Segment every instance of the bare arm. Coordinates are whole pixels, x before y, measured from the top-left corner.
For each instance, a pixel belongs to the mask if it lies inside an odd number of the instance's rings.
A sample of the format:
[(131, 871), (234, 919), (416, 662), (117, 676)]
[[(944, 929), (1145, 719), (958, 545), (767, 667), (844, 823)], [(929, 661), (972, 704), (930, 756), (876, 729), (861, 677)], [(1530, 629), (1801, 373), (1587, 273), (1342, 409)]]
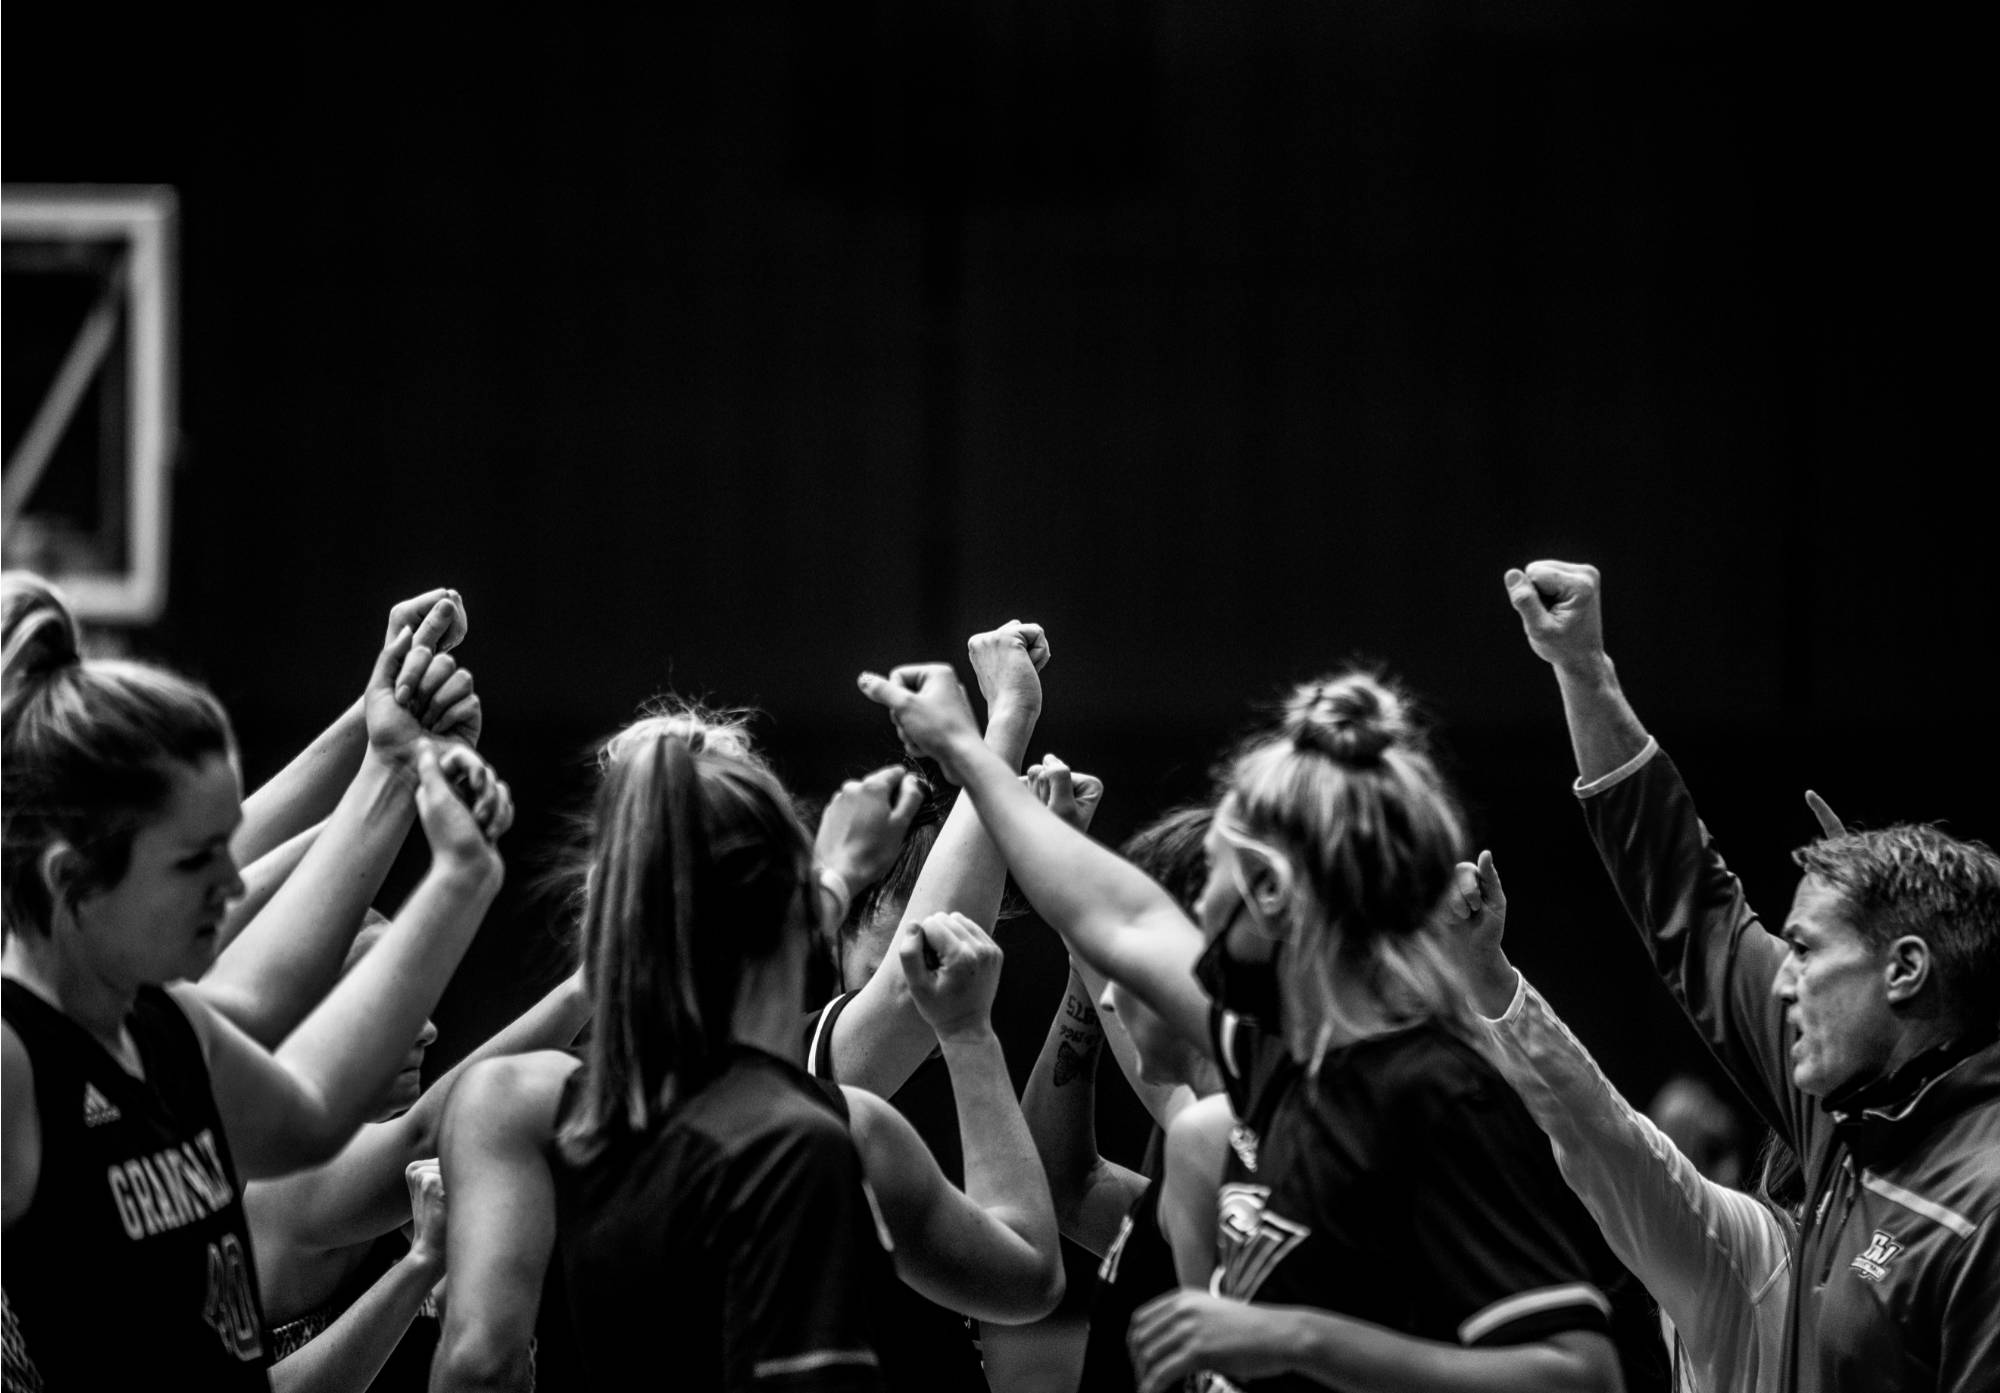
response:
[(272, 1393), (344, 1393), (369, 1387), (396, 1349), (444, 1271), (444, 1197), (437, 1161), (415, 1162), (408, 1168), (406, 1213), (415, 1215), (416, 1233), (410, 1250), (379, 1278), (322, 1333), (270, 1367)]
[(1177, 1278), (1182, 1286), (1205, 1290), (1217, 1264), (1217, 1196), (1225, 1170), (1230, 1135), (1237, 1121), (1225, 1094), (1214, 1094), (1196, 1101), (1179, 1114), (1166, 1129), (1165, 1166), (1159, 1209), (1161, 1230), (1173, 1252)]
[(577, 1064), (566, 1055), (543, 1053), (489, 1061), (468, 1072), (448, 1107), (441, 1139), (443, 1178), (455, 1212), (448, 1233), (450, 1288), (440, 1346), (432, 1366), (432, 1393), (469, 1393), (473, 1390), (525, 1390), (531, 1384), (528, 1348), (555, 1239), (554, 1186), (547, 1159), (563, 1084)]
[(572, 974), (521, 1016), (511, 1022), (431, 1084), (412, 1108), (394, 1120), (365, 1124), (341, 1152), (324, 1165), (275, 1180), (255, 1182), (256, 1188), (268, 1192), (268, 1202), (260, 1205), (257, 1239), (265, 1246), (265, 1223), (281, 1226), (283, 1243), (306, 1249), (331, 1249), (369, 1241), (405, 1223), (410, 1215), (404, 1172), (412, 1162), (437, 1154), (437, 1130), (452, 1090), (471, 1067), (485, 1060), (567, 1046), (587, 1022), (590, 1008), (578, 975)]
[(1057, 1225), (1064, 1236), (1102, 1257), (1115, 1238), (1124, 1215), (1144, 1191), (1146, 1181), (1135, 1172), (1105, 1159), (1098, 1151), (1095, 1130), (1095, 1076), (1104, 1033), (1087, 987), (1072, 968), (1063, 1000), (1054, 1018), (1020, 1104), (1025, 1122), (1047, 1177)]
[(364, 913), (393, 863), (414, 816), (415, 755), (425, 730), (414, 708), (398, 697), (398, 689), (452, 660), (436, 652), (456, 616), (453, 607), (447, 601), (434, 606), (415, 632), (399, 632), (379, 655), (364, 699), (370, 748), (323, 831), (257, 917), (231, 943), (200, 982), (199, 991), (209, 1005), (269, 1049), (286, 1038), (333, 984)]
[(1349, 1316), (1307, 1307), (1261, 1306), (1181, 1289), (1153, 1301), (1133, 1316), (1130, 1341), (1140, 1393), (1164, 1393), (1188, 1374), (1204, 1368), (1240, 1379), (1300, 1374), (1344, 1393), (1622, 1393), (1622, 1379), (1614, 1347), (1606, 1335), (1572, 1330), (1526, 1344), (1498, 1347), (1466, 1347), (1418, 1338)]
[[(433, 865), (377, 948), (351, 970), (273, 1056), (208, 1006), (196, 984), (170, 987), (204, 1041), (219, 1111), (244, 1178), (280, 1175), (327, 1159), (350, 1139), (401, 1062), (475, 932), (502, 879), (501, 861), (471, 812), (448, 783), (436, 757), (426, 746), (419, 761), (418, 804), (433, 851)], [(477, 761), (470, 751), (458, 746), (447, 758)]]
[(238, 936), (262, 911), (279, 889), (297, 868), (326, 825), (323, 821), (305, 829), (242, 868), (241, 875), (245, 885), (244, 894), (231, 904), (219, 929), (218, 954), (225, 952)]
[(0, 1060), (4, 1060), (4, 1076), (0, 1078), (0, 1112), (4, 1112), (4, 1130), (0, 1130), (0, 1194), (4, 1194), (4, 1227), (11, 1227), (31, 1206), (38, 1184), (42, 1147), (33, 1068), (27, 1050), (11, 1026), (0, 1026)]
[[(329, 815), (356, 772), (369, 743), (363, 698), (355, 702), (283, 769), (256, 790), (243, 803), (243, 821), (231, 845), (239, 865), (255, 862)], [(466, 636), (467, 624), (463, 602), (456, 592), (440, 587), (396, 604), (390, 611), (384, 641), (386, 647), (406, 625), (415, 631), (440, 601), (449, 601), (453, 619), (440, 636), (439, 653), (454, 647)]]
[(948, 665), (901, 666), (888, 678), (865, 672), (858, 681), (864, 696), (887, 707), (907, 747), (938, 759), (949, 778), (963, 785), (1016, 881), (1042, 918), (1059, 932), (1075, 957), (1140, 998), (1191, 1045), (1208, 1052), (1208, 1004), (1191, 973), (1203, 945), (1200, 933), (1164, 889), (1138, 869), (1069, 826), (1046, 808), (980, 740), (961, 687)]
[[(889, 1097), (899, 1090), (936, 1044), (932, 1032), (912, 1004), (898, 955), (889, 953), (833, 1024), (829, 1043), (835, 1078)], [(991, 931), (997, 918), (1005, 886), (1006, 867), (970, 800), (962, 797), (952, 807), (911, 892), (903, 918), (917, 921), (939, 912), (959, 912)], [(987, 747), (1013, 770), (1019, 768), (1041, 711), (1042, 697), (1038, 674), (1049, 653), (1041, 628), (1016, 622), (970, 638), (968, 648), (988, 702)]]

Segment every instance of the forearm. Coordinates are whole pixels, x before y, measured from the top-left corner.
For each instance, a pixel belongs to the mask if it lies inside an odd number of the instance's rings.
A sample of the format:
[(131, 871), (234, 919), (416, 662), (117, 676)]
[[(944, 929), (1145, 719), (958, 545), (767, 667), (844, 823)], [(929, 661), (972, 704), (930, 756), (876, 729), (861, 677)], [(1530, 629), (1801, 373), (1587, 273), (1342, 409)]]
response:
[(254, 861), (329, 815), (357, 768), (368, 741), (362, 700), (358, 698), (342, 715), (278, 773), (244, 800), (242, 823), (231, 846), (240, 864)]
[[(936, 1038), (913, 1004), (898, 954), (887, 953), (871, 978), (834, 1023), (829, 1044), (836, 1079), (889, 1097), (899, 1090), (929, 1055)], [(919, 920), (938, 912), (959, 912), (990, 931), (997, 919), (1006, 881), (1007, 866), (982, 824), (972, 798), (960, 797), (951, 808), (913, 888), (902, 918)], [(988, 749), (1017, 769), (1034, 725), (1033, 713), (1018, 715), (999, 708), (989, 722), (984, 739)]]
[(388, 1270), (320, 1335), (270, 1368), (272, 1393), (338, 1393), (367, 1388), (393, 1353), (444, 1270), (440, 1259), (412, 1251)]
[(1020, 1103), (1024, 1121), (1046, 1175), (1058, 1223), (1064, 1234), (1077, 1242), (1076, 1221), (1093, 1170), (1101, 1161), (1095, 1137), (1095, 1073), (1105, 1034), (1080, 978), (1072, 970), (1063, 999), (1051, 1025)]
[(231, 904), (218, 933), (218, 954), (225, 951), (265, 907), (299, 865), (325, 826), (323, 821), (300, 832), (242, 869), (245, 891), (242, 897)]
[(1270, 1307), (1272, 1331), (1286, 1369), (1347, 1393), (1615, 1393), (1623, 1388), (1614, 1351), (1603, 1336), (1560, 1336), (1553, 1340), (1503, 1347), (1468, 1347), (1422, 1339), (1344, 1315), (1307, 1307)]
[(1004, 764), (981, 745), (969, 743), (952, 750), (948, 766), (975, 804), (1009, 871), (1040, 917), (1059, 933), (1077, 960), (1135, 994), (1188, 1040), (1207, 1048), (1207, 1004), (1191, 972), (1201, 950), (1201, 934), (1165, 891), (1146, 874), (1055, 816)]
[(966, 1197), (1040, 1252), (1055, 1254), (1057, 1230), (1048, 1186), (1036, 1148), (1013, 1093), (1000, 1042), (989, 1025), (940, 1037), (940, 1046), (952, 1081), (962, 1143)]
[(1580, 781), (1587, 784), (1603, 777), (1639, 756), (1650, 738), (1623, 693), (1611, 659), (1600, 651), (1591, 657), (1555, 667)]
[(262, 1045), (276, 1047), (320, 1001), (338, 976), (355, 932), (395, 858), (414, 818), (414, 774), (372, 757), (365, 760), (340, 803), (296, 869), (201, 981), (203, 996)]
[(351, 1134), (407, 1052), (470, 942), (502, 879), (497, 855), (475, 863), (435, 863), (380, 942), (286, 1040), (277, 1053), (278, 1062), (317, 1098), (336, 1140)]

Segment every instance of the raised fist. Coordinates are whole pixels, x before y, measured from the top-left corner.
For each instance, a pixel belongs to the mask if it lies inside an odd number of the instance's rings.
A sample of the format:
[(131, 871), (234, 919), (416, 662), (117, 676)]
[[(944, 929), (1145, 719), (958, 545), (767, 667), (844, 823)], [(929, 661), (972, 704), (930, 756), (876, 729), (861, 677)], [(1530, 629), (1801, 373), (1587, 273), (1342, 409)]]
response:
[(968, 641), (968, 654), (978, 686), (991, 712), (1006, 710), (1038, 717), (1043, 697), (1038, 674), (1051, 656), (1045, 632), (1038, 624), (1010, 621), (993, 630), (973, 635)]
[(815, 862), (842, 875), (850, 891), (856, 892), (880, 878), (892, 864), (922, 804), (926, 791), (925, 782), (911, 770), (892, 764), (874, 771), (862, 779), (846, 781), (824, 809), (815, 842)]
[(987, 1029), (1003, 960), (1002, 950), (985, 930), (963, 914), (943, 912), (905, 922), (898, 932), (897, 949), (914, 1005), (941, 1040), (950, 1034)]
[(934, 757), (950, 776), (956, 745), (967, 740), (977, 742), (980, 735), (965, 692), (948, 664), (914, 664), (898, 667), (887, 677), (865, 672), (858, 679), (858, 687), (869, 699), (888, 708), (906, 750), (913, 755)]
[(1472, 986), (1476, 1004), (1489, 1017), (1499, 1017), (1511, 1002), (1517, 977), (1504, 953), (1503, 944), (1507, 902), (1491, 851), (1481, 851), (1477, 862), (1458, 862), (1453, 886), (1445, 895), (1444, 912), (1453, 923), (1454, 933), (1449, 939), (1454, 959)]
[(1096, 776), (1072, 770), (1056, 756), (1050, 754), (1024, 772), (1023, 780), (1050, 810), (1079, 831), (1086, 831), (1103, 796), (1104, 784)]
[(1510, 601), (1519, 615), (1532, 650), (1557, 668), (1585, 667), (1601, 658), (1604, 652), (1600, 596), (1600, 574), (1590, 565), (1543, 560), (1506, 572), (1505, 583)]

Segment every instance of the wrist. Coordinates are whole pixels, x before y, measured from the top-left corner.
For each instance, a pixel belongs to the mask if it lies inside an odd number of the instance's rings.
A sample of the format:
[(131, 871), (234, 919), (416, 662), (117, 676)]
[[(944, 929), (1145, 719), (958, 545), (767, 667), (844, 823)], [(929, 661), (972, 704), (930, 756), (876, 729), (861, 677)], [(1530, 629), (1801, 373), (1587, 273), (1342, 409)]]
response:
[(826, 924), (834, 926), (844, 923), (851, 909), (857, 888), (856, 880), (848, 868), (830, 863), (822, 863), (815, 867), (815, 881)]
[[(982, 758), (995, 757), (985, 738), (976, 732), (968, 731), (951, 739), (937, 753), (938, 763), (948, 779), (955, 784), (963, 786)], [(1011, 778), (1015, 771), (1010, 767), (1006, 770)]]
[(1041, 704), (1038, 698), (1033, 700), (1003, 694), (988, 701), (988, 717), (984, 743), (996, 747), (1002, 742), (1026, 741), (1039, 719)]
[(1565, 685), (1592, 690), (1614, 689), (1617, 685), (1615, 667), (1605, 651), (1600, 647), (1558, 658), (1553, 664), (1559, 682)]
[(401, 1265), (412, 1275), (422, 1279), (427, 1288), (443, 1276), (446, 1267), (444, 1250), (431, 1246), (428, 1240), (419, 1237), (401, 1260)]
[(380, 747), (370, 743), (362, 761), (362, 773), (387, 781), (404, 791), (413, 794), (419, 782), (415, 747)]
[(434, 853), (431, 874), (447, 892), (456, 895), (491, 897), (496, 894), (504, 877), (504, 865), (496, 849), (483, 841), (478, 847)]
[(990, 1017), (982, 1016), (974, 1019), (936, 1028), (935, 1033), (941, 1047), (947, 1052), (999, 1048), (999, 1039), (991, 1025)]
[(1471, 976), (1471, 987), (1475, 1006), (1483, 1017), (1489, 1020), (1497, 1020), (1503, 1017), (1512, 1004), (1519, 987), (1520, 975), (1503, 954), (1496, 953), (1476, 966)]

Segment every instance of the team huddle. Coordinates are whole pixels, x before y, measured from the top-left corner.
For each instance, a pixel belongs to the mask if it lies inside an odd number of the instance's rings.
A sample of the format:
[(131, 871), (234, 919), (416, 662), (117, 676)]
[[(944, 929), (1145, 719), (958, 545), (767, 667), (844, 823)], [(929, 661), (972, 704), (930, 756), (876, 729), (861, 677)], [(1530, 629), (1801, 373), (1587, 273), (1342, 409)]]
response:
[[(1852, 831), (1816, 795), (1795, 898), (1781, 919), (1752, 911), (1673, 763), (1628, 704), (1605, 646), (1600, 577), (1591, 567), (1543, 560), (1505, 575), (1506, 596), (1562, 697), (1585, 828), (1665, 984), (1770, 1132), (1753, 1189), (1714, 1179), (1621, 1095), (1506, 953), (1507, 899), (1404, 692), (1383, 675), (1352, 669), (1307, 684), (1217, 764), (1210, 797), (1164, 815), (1114, 851), (1089, 835), (1103, 785), (1052, 756), (1028, 763), (1051, 645), (1039, 625), (1010, 621), (967, 644), (984, 723), (952, 665), (912, 663), (858, 678), (911, 755), (807, 804), (782, 782), (744, 717), (666, 698), (603, 742), (565, 904), (579, 948), (575, 972), (427, 1087), (431, 1013), (500, 889), (513, 794), (478, 752), (483, 700), (456, 651), (470, 632), (463, 597), (438, 589), (395, 605), (361, 698), (276, 776), (245, 798), (229, 716), (203, 687), (152, 664), (84, 657), (62, 593), (24, 571), (4, 575), (4, 1256), (6, 1388), (983, 1390), (1005, 1332), (1046, 1318), (1064, 1298), (1063, 1238), (1098, 1260), (1085, 1339), (1054, 1387), (1098, 1390), (1995, 1390), (2000, 1376), (2000, 856), (1920, 822)], [(1025, 1090), (1017, 1092), (991, 1016), (1004, 958), (992, 935), (1010, 888), (1068, 949), (1070, 977)], [(1105, 1052), (1159, 1128), (1141, 1171), (1099, 1156), (1092, 1117)], [(414, 822), (431, 859), (388, 918), (373, 907)]]

